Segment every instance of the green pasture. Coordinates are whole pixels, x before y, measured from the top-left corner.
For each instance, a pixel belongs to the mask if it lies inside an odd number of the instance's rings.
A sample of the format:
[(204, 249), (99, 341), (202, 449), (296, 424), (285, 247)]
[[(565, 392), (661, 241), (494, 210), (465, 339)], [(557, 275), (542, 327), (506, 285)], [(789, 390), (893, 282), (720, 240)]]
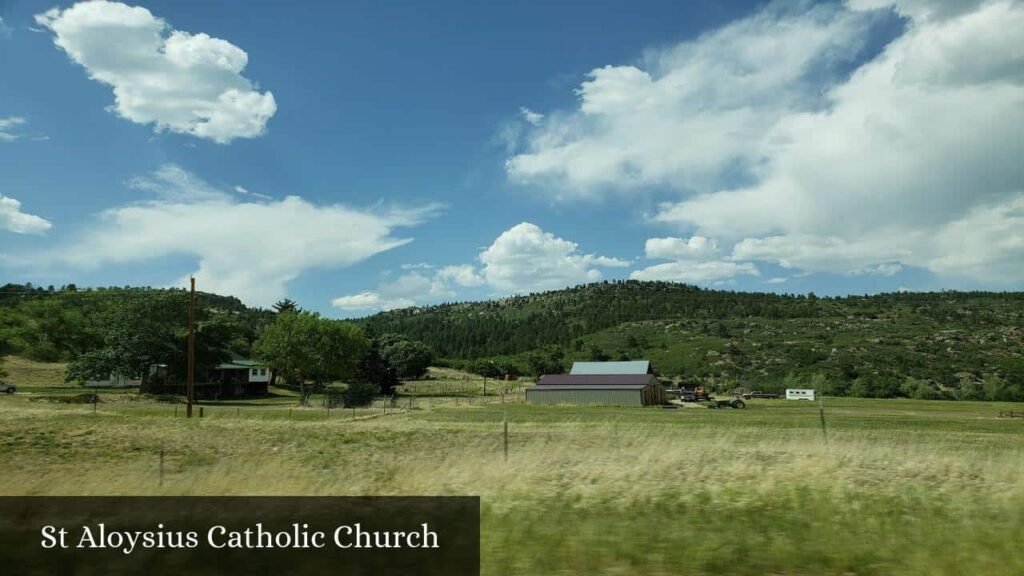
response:
[[(203, 404), (204, 418), (184, 419), (184, 406), (141, 399), (131, 393), (103, 392), (97, 405), (61, 403), (50, 386), (0, 398), (0, 465), (3, 494), (273, 494), (314, 495), (465, 494), (482, 496), (483, 572), (489, 574), (1024, 574), (1024, 420), (999, 417), (1000, 411), (1024, 408), (1010, 404), (898, 400), (825, 399), (826, 442), (816, 404), (769, 400), (751, 400), (746, 410), (631, 408), (530, 407), (517, 394), (457, 397), (425, 396), (357, 409), (300, 408), (286, 390), (266, 399)], [(504, 458), (503, 420), (509, 420), (509, 456)], [(160, 450), (166, 455), (163, 478), (158, 467)]]

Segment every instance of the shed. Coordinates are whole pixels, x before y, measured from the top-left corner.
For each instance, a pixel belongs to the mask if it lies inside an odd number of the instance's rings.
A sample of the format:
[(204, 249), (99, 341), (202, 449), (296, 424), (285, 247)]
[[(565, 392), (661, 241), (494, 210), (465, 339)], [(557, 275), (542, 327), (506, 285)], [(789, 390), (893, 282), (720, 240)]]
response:
[(526, 389), (527, 403), (539, 405), (562, 404), (591, 405), (641, 406), (662, 404), (665, 399), (664, 390), (653, 374), (560, 374), (542, 376), (535, 387)]
[(637, 361), (584, 362), (578, 361), (573, 363), (570, 374), (575, 375), (625, 375), (630, 374), (637, 375), (652, 374), (653, 372), (649, 361), (643, 360)]

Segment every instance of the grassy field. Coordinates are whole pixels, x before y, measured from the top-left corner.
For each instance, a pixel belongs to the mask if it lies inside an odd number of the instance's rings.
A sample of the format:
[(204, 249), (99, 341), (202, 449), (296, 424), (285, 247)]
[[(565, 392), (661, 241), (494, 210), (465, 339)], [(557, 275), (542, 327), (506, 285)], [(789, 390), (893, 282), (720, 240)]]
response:
[(3, 356), (0, 366), (9, 375), (4, 380), (16, 383), (21, 389), (30, 388), (58, 388), (67, 386), (63, 380), (67, 365), (63, 363), (48, 363), (36, 362), (16, 356)]
[[(531, 407), (521, 403), (521, 395), (453, 398), (431, 396), (425, 388), (415, 400), (357, 410), (297, 409), (294, 396), (204, 405), (205, 418), (185, 420), (181, 406), (138, 400), (133, 394), (102, 394), (99, 405), (62, 403), (54, 387), (40, 381), (38, 388), (0, 399), (0, 494), (100, 494), (481, 495), (484, 574), (956, 574), (1024, 574), (1024, 419), (999, 418), (999, 411), (1023, 407), (988, 403), (887, 400), (826, 399), (827, 441), (823, 438), (816, 404), (752, 400), (746, 410)], [(502, 418), (510, 421), (509, 459), (503, 457)], [(166, 472), (161, 486), (157, 458), (162, 447), (166, 453)], [(439, 378), (459, 382), (459, 374), (437, 374)]]

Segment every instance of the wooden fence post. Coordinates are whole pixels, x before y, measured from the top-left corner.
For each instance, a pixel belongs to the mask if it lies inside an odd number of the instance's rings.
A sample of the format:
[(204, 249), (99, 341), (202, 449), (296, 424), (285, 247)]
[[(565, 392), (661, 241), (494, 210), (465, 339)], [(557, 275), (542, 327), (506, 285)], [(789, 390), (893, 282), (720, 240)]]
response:
[(823, 399), (819, 399), (819, 410), (822, 432), (824, 441), (827, 443), (827, 437), (826, 422), (823, 403)]

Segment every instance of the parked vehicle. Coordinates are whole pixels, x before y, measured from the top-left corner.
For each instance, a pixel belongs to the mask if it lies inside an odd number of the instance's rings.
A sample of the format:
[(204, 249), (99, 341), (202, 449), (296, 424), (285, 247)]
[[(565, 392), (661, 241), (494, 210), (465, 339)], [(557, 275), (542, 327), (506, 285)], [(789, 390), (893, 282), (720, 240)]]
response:
[(741, 395), (745, 399), (755, 399), (759, 398), (764, 399), (776, 399), (780, 398), (780, 394), (775, 393), (771, 393), (759, 391), (750, 391)]
[(685, 402), (699, 402), (706, 401), (711, 399), (707, 391), (704, 387), (698, 386), (692, 389), (680, 388), (680, 399)]
[(708, 408), (730, 408), (741, 409), (747, 407), (742, 398), (737, 394), (735, 398), (729, 400), (717, 399), (709, 394), (705, 387), (697, 386), (692, 389), (679, 388), (679, 399), (684, 402), (708, 402)]
[(717, 409), (722, 408), (744, 409), (746, 406), (745, 402), (739, 397), (731, 400), (720, 400), (711, 398), (708, 407)]
[(16, 392), (16, 386), (12, 383), (0, 382), (0, 393), (13, 394)]
[(811, 389), (786, 389), (786, 400), (806, 400), (811, 401), (815, 400), (815, 390)]

